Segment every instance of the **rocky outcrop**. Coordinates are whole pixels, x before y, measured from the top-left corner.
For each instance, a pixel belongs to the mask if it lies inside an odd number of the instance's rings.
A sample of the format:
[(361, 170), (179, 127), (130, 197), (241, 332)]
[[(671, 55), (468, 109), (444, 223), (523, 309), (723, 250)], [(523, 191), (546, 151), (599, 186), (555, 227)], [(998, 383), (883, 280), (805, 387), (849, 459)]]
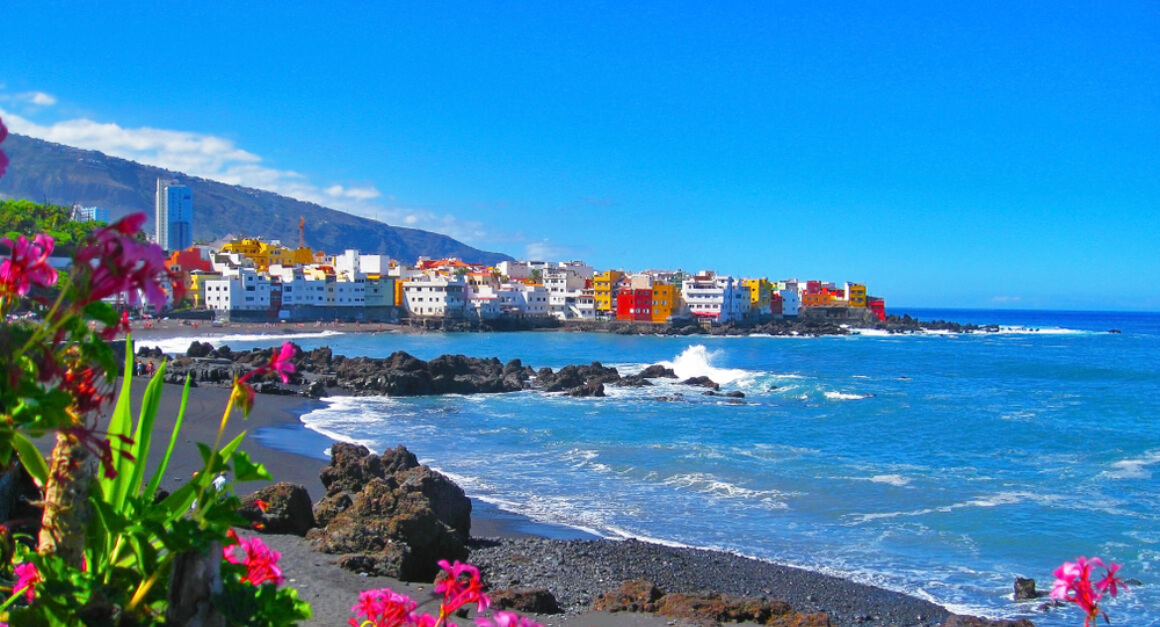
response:
[[(526, 387), (532, 371), (519, 365), (518, 361), (504, 365), (494, 358), (487, 359), (473, 358), (460, 355), (444, 355), (427, 362), (399, 350), (387, 359), (332, 357), (324, 373), (333, 376), (336, 386), (358, 395), (418, 396), (422, 395), (496, 393), (520, 391)], [(303, 360), (301, 368), (303, 372), (320, 372), (317, 362)]]
[(594, 609), (612, 612), (628, 611), (653, 613), (681, 620), (715, 623), (736, 623), (747, 622), (780, 627), (828, 627), (831, 623), (828, 616), (821, 612), (806, 614), (795, 611), (788, 603), (761, 598), (745, 597), (717, 594), (666, 594), (650, 582), (643, 580), (624, 582), (621, 588), (599, 596), (594, 605)]
[(253, 528), (264, 533), (304, 535), (316, 525), (311, 498), (303, 486), (284, 482), (263, 488), (242, 499), (238, 512), (244, 518), (251, 522)]
[(544, 587), (534, 589), (507, 589), (489, 593), (492, 610), (507, 610), (522, 613), (545, 614), (559, 614), (564, 613), (552, 592)]
[[(593, 362), (588, 365), (568, 365), (555, 372), (550, 368), (543, 368), (536, 372), (536, 384), (545, 392), (571, 392), (580, 388), (587, 388), (593, 391), (600, 384), (600, 396), (604, 395), (602, 384), (615, 383), (621, 379), (619, 372), (614, 368), (605, 367), (599, 362)], [(579, 393), (574, 395), (593, 395)]]
[(699, 376), (695, 377), (692, 377), (680, 382), (683, 385), (706, 387), (714, 391), (719, 391), (720, 385), (716, 383), (706, 376)]
[(1039, 593), (1036, 589), (1036, 579), (1016, 577), (1014, 585), (1014, 593), (1013, 598), (1016, 601), (1033, 600), (1045, 595)]
[(465, 544), (470, 536), (471, 502), (460, 488), (444, 476), (419, 463), (414, 455), (402, 446), (375, 456), (364, 447), (343, 443), (333, 445), (331, 464), (319, 475), (328, 492), (315, 507), (314, 514), (320, 526), (307, 534), (316, 550), (344, 555), (339, 564), (351, 570), (412, 580), (430, 580), (436, 573), (438, 560), (467, 560)]

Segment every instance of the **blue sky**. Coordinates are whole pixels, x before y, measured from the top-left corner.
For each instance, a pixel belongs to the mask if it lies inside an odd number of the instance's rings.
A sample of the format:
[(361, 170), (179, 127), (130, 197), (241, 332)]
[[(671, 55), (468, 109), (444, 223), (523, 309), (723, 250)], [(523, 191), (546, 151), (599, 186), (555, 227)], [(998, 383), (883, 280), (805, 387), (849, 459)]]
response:
[(1044, 2), (779, 2), (729, 3), (278, 3), (17, 3), (4, 9), (4, 52), (0, 57), (0, 116), (15, 131), (229, 182), (264, 188), (401, 225), (444, 232), (479, 247), (523, 258), (586, 260), (600, 269), (684, 268), (754, 276), (864, 282), (891, 307), (926, 306), (1160, 310), (1160, 5), (1153, 1), (1102, 3)]

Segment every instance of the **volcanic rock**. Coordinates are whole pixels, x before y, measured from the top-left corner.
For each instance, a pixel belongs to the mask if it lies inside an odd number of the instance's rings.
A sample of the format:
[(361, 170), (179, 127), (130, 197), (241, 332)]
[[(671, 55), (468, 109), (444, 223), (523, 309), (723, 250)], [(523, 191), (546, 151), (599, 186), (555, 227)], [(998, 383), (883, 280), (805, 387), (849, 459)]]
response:
[(716, 383), (706, 376), (697, 376), (681, 381), (681, 384), (685, 385), (707, 387), (715, 391), (720, 390), (720, 385)]
[(465, 544), (470, 534), (471, 502), (460, 488), (444, 476), (417, 462), (417, 457), (402, 446), (375, 456), (364, 447), (337, 442), (332, 448), (331, 464), (319, 475), (328, 493), (315, 507), (315, 516), (324, 527), (312, 530), (308, 535), (316, 549), (329, 553), (362, 555), (346, 558), (340, 563), (353, 570), (411, 580), (430, 580), (436, 574), (438, 560), (467, 560)]
[(316, 525), (312, 507), (312, 502), (306, 489), (299, 485), (284, 482), (263, 488), (242, 499), (238, 512), (244, 518), (254, 524), (254, 528), (265, 533), (305, 536), (308, 531)]

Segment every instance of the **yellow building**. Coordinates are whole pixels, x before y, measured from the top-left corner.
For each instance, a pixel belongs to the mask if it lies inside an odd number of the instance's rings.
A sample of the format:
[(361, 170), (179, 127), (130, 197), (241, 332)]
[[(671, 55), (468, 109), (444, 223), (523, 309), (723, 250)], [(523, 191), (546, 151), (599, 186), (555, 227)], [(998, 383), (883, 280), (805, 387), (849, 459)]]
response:
[(864, 284), (851, 283), (847, 285), (848, 306), (853, 307), (867, 307), (867, 290)]
[(194, 309), (201, 309), (206, 307), (204, 290), (206, 281), (211, 280), (222, 279), (221, 273), (207, 273), (200, 271), (194, 271), (188, 274), (189, 282), (187, 286), (187, 293), (186, 297), (192, 301)]
[(314, 263), (314, 252), (308, 248), (290, 249), (278, 244), (267, 242), (257, 239), (246, 238), (227, 243), (222, 247), (221, 252), (226, 253), (239, 253), (253, 260), (257, 271), (267, 271), (271, 265), (277, 265), (290, 266)]
[(618, 290), (617, 285), (624, 276), (624, 273), (616, 270), (610, 270), (596, 275), (593, 279), (595, 306), (596, 311), (610, 313), (615, 311), (616, 298)]
[(764, 277), (759, 279), (742, 279), (742, 285), (750, 290), (751, 309), (757, 312), (768, 314), (770, 311), (771, 298), (774, 291), (774, 284)]
[(653, 296), (652, 305), (652, 321), (655, 323), (665, 323), (674, 312), (680, 309), (678, 304), (679, 294), (674, 284), (655, 282), (652, 287)]

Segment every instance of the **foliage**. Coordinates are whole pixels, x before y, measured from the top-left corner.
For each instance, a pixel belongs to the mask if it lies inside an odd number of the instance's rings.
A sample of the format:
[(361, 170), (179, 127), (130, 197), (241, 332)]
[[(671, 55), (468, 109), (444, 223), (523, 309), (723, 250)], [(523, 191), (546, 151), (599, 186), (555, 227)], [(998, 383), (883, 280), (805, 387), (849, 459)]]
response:
[[(163, 307), (169, 288), (180, 298), (173, 276), (164, 266), (164, 251), (140, 238), (145, 214), (135, 214), (113, 224), (71, 231), (61, 208), (16, 201), (0, 205), (3, 223), (17, 231), (0, 240), (8, 253), (0, 262), (0, 451), (0, 464), (6, 464), (14, 453), (43, 492), (44, 513), (38, 538), (0, 535), (1, 571), (12, 576), (11, 594), (0, 605), (0, 619), (23, 625), (141, 625), (179, 622), (183, 617), (167, 617), (169, 579), (184, 555), (217, 563), (223, 578), (223, 591), (211, 600), (238, 624), (286, 625), (310, 616), (309, 606), (294, 591), (253, 575), (251, 563), (234, 564), (220, 548), (238, 542), (231, 527), (246, 523), (236, 512), (240, 503), (232, 490), (234, 483), (271, 478), (268, 472), (238, 448), (245, 433), (223, 444), (224, 429), (235, 405), (249, 413), (254, 393), (245, 380), (262, 373), (292, 373), (293, 346), (287, 344), (271, 363), (236, 381), (212, 446), (198, 444), (204, 466), (191, 481), (167, 496), (158, 492), (179, 434), (189, 390), (187, 381), (172, 437), (151, 477), (146, 476), (166, 368), (163, 363), (147, 386), (135, 421), (130, 401), (133, 364), (132, 342), (125, 343), (122, 379), (108, 423), (101, 429), (98, 421), (114, 397), (118, 361), (110, 341), (129, 330), (127, 314), (118, 315), (106, 299), (121, 299), (131, 304), (141, 299)], [(50, 297), (60, 275), (46, 262), (58, 238), (75, 240), (72, 281)], [(56, 447), (46, 461), (31, 440), (50, 433), (56, 434)], [(15, 314), (26, 310), (33, 302), (44, 315), (31, 318)], [(263, 553), (268, 568), (276, 561), (276, 554)], [(94, 476), (92, 458), (99, 460), (99, 474)]]
[(100, 222), (77, 222), (71, 220), (71, 208), (48, 204), (41, 204), (26, 200), (0, 200), (0, 234), (5, 234), (13, 238), (14, 234), (30, 237), (38, 233), (44, 233), (50, 236), (64, 249), (85, 239), (96, 229), (107, 225)]

